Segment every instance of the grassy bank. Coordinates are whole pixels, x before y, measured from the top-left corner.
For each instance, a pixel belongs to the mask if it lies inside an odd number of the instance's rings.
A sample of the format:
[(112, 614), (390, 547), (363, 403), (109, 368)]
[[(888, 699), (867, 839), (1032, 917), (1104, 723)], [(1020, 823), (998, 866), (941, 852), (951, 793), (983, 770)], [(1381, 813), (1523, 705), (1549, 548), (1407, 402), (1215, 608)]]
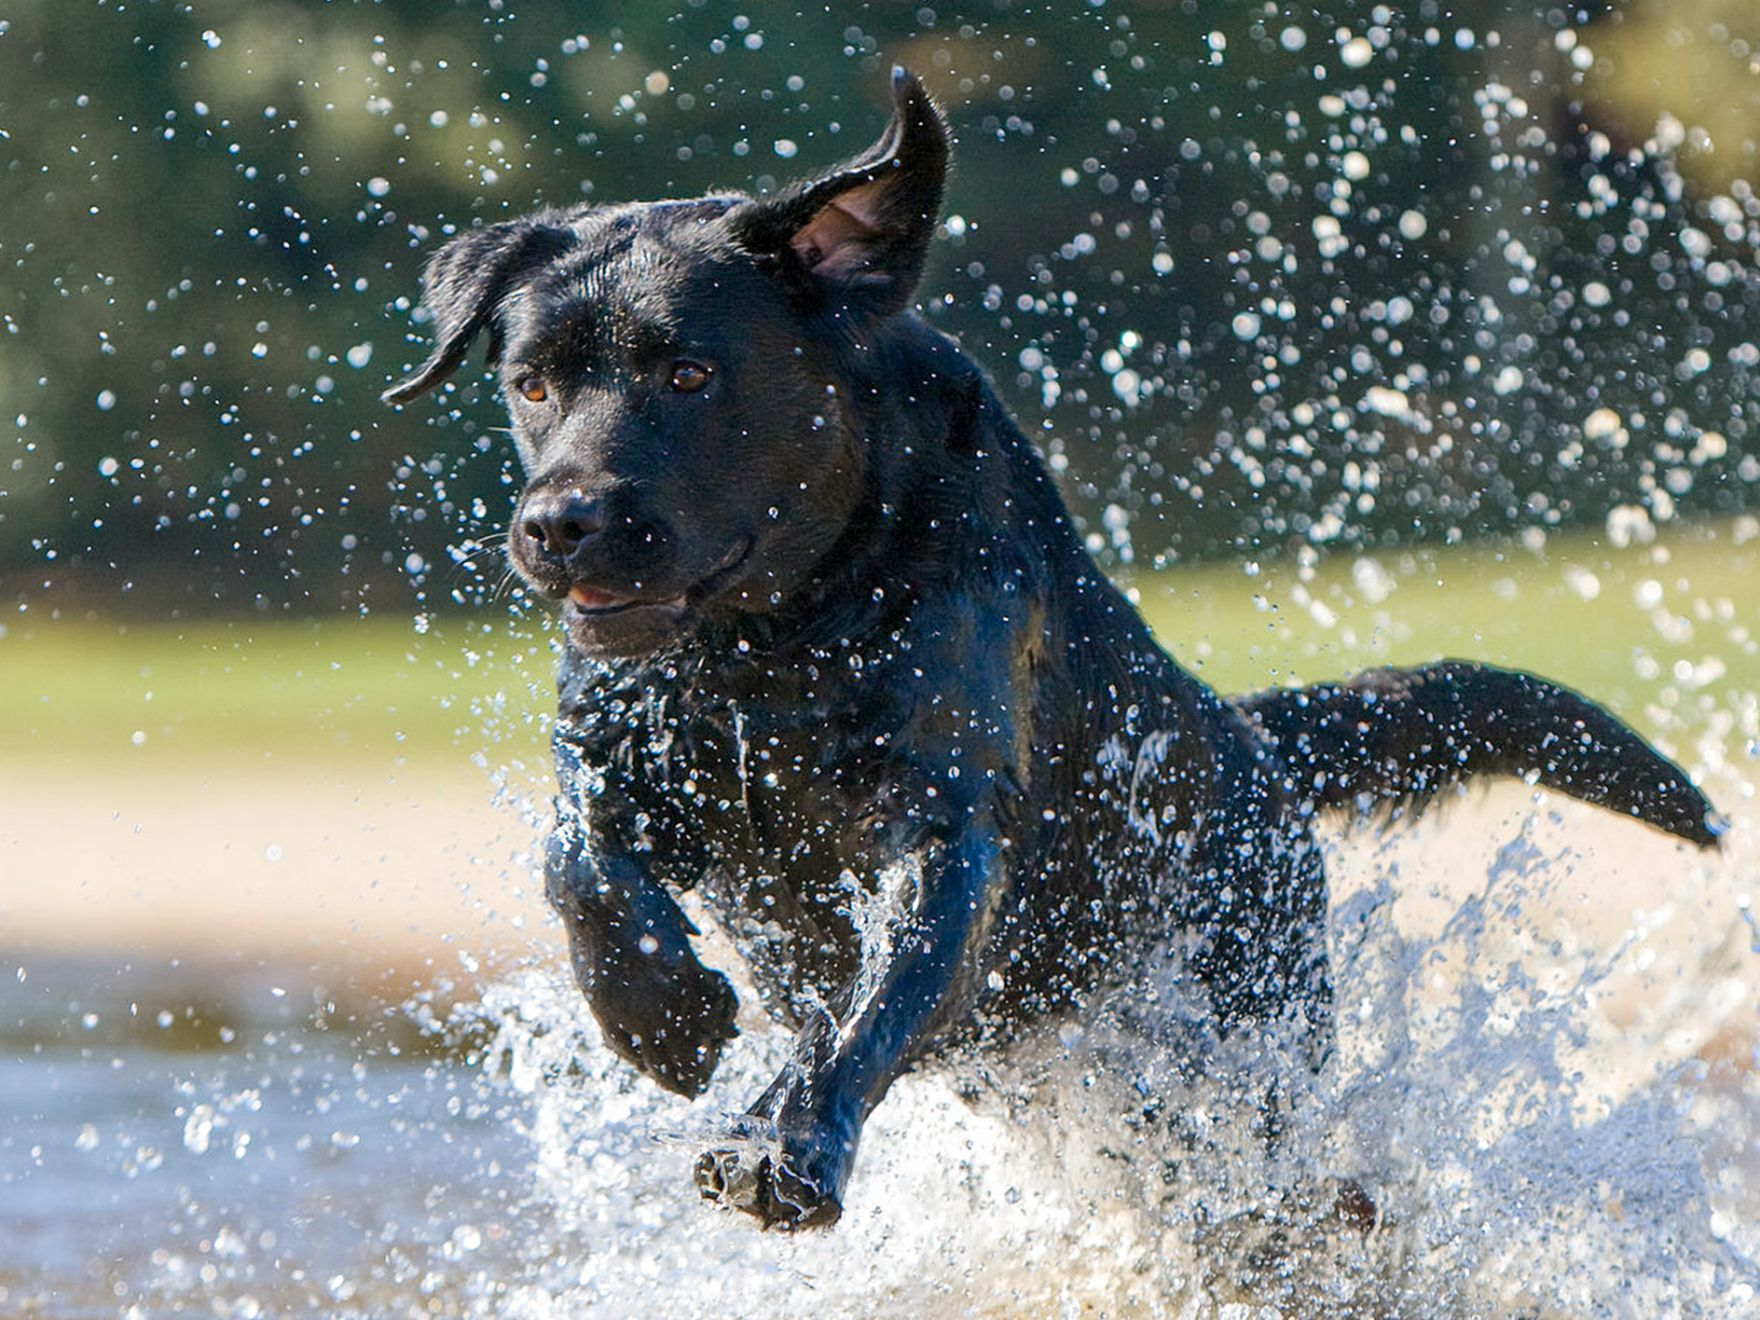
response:
[[(1640, 725), (1688, 728), (1760, 687), (1760, 539), (1749, 522), (1672, 530), (1651, 545), (1614, 549), (1597, 536), (1554, 537), (1540, 553), (1509, 545), (1327, 557), (1307, 566), (1292, 560), (1182, 568), (1128, 578), (1146, 615), (1175, 655), (1224, 691), (1340, 676), (1362, 666), (1458, 656), (1535, 669), (1595, 695)], [(550, 702), (551, 647), (541, 622), (512, 623), (500, 607), (423, 622), (383, 616), (289, 623), (254, 620), (162, 625), (76, 623), (15, 615), (0, 638), (0, 759), (63, 762), (112, 757), (168, 767), (194, 759), (352, 759), (461, 764), (491, 741), (518, 757), (542, 744), (534, 722)]]
[(0, 757), (30, 756), (60, 761), (121, 756), (147, 762), (208, 756), (257, 755), (280, 759), (368, 757), (399, 762), (459, 759), (458, 744), (481, 747), (487, 728), (492, 737), (521, 727), (547, 703), (552, 663), (547, 643), (536, 628), (515, 626), (499, 612), (418, 624), (409, 617), (349, 617), (293, 622), (249, 620), (153, 625), (15, 621), (0, 643)]
[(1594, 695), (1637, 723), (1656, 722), (1644, 709), (1651, 704), (1691, 727), (1705, 712), (1751, 698), (1760, 687), (1760, 529), (1751, 520), (1673, 529), (1650, 545), (1615, 548), (1599, 535), (1554, 536), (1539, 553), (1507, 544), (1333, 556), (1307, 568), (1287, 560), (1154, 575), (1137, 583), (1141, 608), (1164, 642), (1215, 686), (1231, 692), (1288, 680), (1318, 681), (1371, 665), (1416, 663), (1447, 656), (1531, 669)]

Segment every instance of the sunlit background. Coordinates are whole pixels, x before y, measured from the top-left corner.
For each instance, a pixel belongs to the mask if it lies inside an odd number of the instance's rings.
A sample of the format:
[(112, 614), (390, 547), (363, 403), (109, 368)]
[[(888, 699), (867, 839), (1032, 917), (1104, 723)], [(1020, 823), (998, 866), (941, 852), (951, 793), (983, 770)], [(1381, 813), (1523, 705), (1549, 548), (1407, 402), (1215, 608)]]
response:
[[(1760, 14), (1749, 0), (1295, 6), (1222, 0), (835, 5), (404, 0), (9, 0), (0, 7), (0, 1021), (0, 1314), (622, 1312), (678, 1278), (656, 1235), (705, 1223), (678, 1178), (630, 1192), (628, 1167), (653, 1157), (633, 1138), (556, 1133), (508, 1031), (575, 1012), (529, 857), (545, 807), (552, 638), (545, 610), (509, 580), (497, 537), (521, 481), (486, 372), (466, 371), (437, 398), (395, 412), (376, 396), (427, 344), (416, 292), (422, 256), (456, 230), (545, 206), (771, 187), (860, 151), (884, 125), (888, 67), (919, 71), (956, 129), (956, 167), (921, 309), (982, 361), (1055, 470), (1097, 558), (1129, 584), (1174, 656), (1226, 691), (1450, 654), (1534, 668), (1604, 700), (1697, 773), (1733, 822), (1731, 861), (1709, 868), (1640, 832), (1574, 815), (1537, 821), (1525, 788), (1462, 805), (1416, 849), (1358, 859), (1340, 894), (1390, 881), (1423, 929), (1459, 931), (1460, 899), (1510, 845), (1566, 856), (1543, 912), (1516, 923), (1514, 965), (1576, 947), (1610, 986), (1586, 1035), (1642, 1041), (1610, 1069), (1699, 1086), (1655, 1101), (1723, 1131), (1697, 1207), (1729, 1255), (1656, 1295), (1678, 1308), (1754, 1305), (1757, 1193), (1755, 784), (1760, 769)], [(719, 1229), (699, 1237), (688, 1267), (737, 1281), (750, 1312), (779, 1311), (804, 1277), (838, 1315), (922, 1292), (947, 1314), (1222, 1305), (1190, 1273), (1127, 1286), (1050, 1265), (996, 1281), (967, 1252), (840, 1285), (832, 1258)], [(1470, 1311), (1494, 1249), (1398, 1278), (1411, 1313)], [(617, 1125), (653, 1117), (578, 1029), (584, 1063), (548, 1054), (548, 1078), (584, 1069)], [(623, 1252), (522, 1237), (563, 1200)], [(1536, 1314), (1584, 1313), (1573, 1275), (1534, 1304)], [(561, 1190), (530, 1171), (576, 1160), (600, 1181)], [(883, 1202), (844, 1241), (889, 1243)]]

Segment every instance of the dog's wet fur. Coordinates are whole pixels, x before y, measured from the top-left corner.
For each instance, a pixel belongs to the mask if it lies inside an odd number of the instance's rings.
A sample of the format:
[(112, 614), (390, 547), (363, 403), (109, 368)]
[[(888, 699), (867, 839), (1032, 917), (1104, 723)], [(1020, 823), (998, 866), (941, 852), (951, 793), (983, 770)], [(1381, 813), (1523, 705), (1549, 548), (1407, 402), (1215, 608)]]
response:
[[(733, 1139), (698, 1162), (701, 1191), (777, 1227), (824, 1225), (836, 1220), (864, 1121), (903, 1070), (954, 1045), (1003, 1042), (1021, 1023), (1082, 1003), (1135, 948), (1181, 947), (1185, 982), (1208, 996), (1217, 1033), (1293, 1030), (1317, 1063), (1330, 1033), (1325, 880), (1310, 825), (1319, 809), (1411, 811), (1471, 775), (1523, 776), (1708, 847), (1718, 831), (1706, 800), (1683, 773), (1597, 704), (1536, 677), (1463, 662), (1371, 672), (1345, 683), (1222, 698), (1174, 662), (1086, 553), (1046, 469), (977, 366), (909, 309), (938, 218), (949, 153), (946, 124), (915, 78), (898, 72), (892, 122), (876, 145), (825, 176), (775, 194), (549, 210), (459, 234), (433, 254), (423, 280), (435, 341), (430, 359), (385, 395), (401, 405), (444, 381), (486, 335), (529, 482), (514, 513), (509, 553), (531, 588), (560, 604), (566, 636), (554, 743), (561, 788), (547, 859), (548, 894), (566, 926), (575, 974), (611, 1049), (672, 1092), (700, 1093), (735, 1030), (735, 997), (725, 977), (699, 963), (677, 895), (695, 887), (747, 956), (766, 1010), (799, 1031), (791, 1062), (750, 1108), (764, 1141)], [(858, 920), (883, 890), (887, 921)]]

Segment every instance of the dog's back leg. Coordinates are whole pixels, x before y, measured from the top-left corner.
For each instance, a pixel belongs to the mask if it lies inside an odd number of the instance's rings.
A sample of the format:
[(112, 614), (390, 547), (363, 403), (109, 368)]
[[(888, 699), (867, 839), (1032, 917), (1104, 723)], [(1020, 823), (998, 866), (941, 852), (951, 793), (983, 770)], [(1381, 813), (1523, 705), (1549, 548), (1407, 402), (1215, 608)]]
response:
[(1184, 901), (1182, 925), (1196, 937), (1186, 964), (1211, 1001), (1217, 1025), (1224, 1034), (1252, 1024), (1286, 1020), (1297, 1027), (1310, 1061), (1317, 1067), (1331, 1048), (1332, 995), (1325, 940), (1327, 894), (1322, 855), (1290, 795), (1276, 782), (1274, 769), (1242, 728), (1238, 737), (1219, 739), (1211, 746), (1218, 789), (1204, 813), (1187, 862), (1192, 879)]
[(1316, 1064), (1329, 1049), (1332, 995), (1325, 946), (1326, 887), (1319, 850), (1308, 840), (1271, 841), (1263, 831), (1252, 841), (1232, 840), (1237, 855), (1198, 869), (1199, 891), (1189, 903), (1186, 920), (1199, 937), (1187, 964), (1209, 996), (1219, 1026), (1225, 1033), (1249, 1023), (1294, 1018), (1303, 1026)]
[(1295, 792), (1322, 808), (1345, 807), (1366, 815), (1381, 807), (1418, 811), (1440, 792), (1472, 775), (1496, 774), (1526, 777), (1594, 805), (1643, 821), (1701, 847), (1714, 846), (1723, 828), (1711, 805), (1685, 773), (1604, 708), (1576, 693), (1528, 673), (1459, 661), (1447, 661), (1412, 669), (1389, 668), (1365, 672), (1344, 683), (1275, 690), (1236, 699), (1236, 705), (1271, 743), (1288, 771)]

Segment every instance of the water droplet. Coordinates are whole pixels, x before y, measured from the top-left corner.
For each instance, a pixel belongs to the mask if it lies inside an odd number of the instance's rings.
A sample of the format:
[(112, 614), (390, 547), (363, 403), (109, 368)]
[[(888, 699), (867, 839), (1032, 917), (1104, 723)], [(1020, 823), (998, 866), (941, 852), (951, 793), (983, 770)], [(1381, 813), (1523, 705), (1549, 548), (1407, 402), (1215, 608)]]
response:
[(206, 1153), (210, 1145), (211, 1135), (215, 1120), (215, 1109), (209, 1104), (204, 1103), (193, 1106), (184, 1124), (183, 1143), (187, 1149), (196, 1154)]

